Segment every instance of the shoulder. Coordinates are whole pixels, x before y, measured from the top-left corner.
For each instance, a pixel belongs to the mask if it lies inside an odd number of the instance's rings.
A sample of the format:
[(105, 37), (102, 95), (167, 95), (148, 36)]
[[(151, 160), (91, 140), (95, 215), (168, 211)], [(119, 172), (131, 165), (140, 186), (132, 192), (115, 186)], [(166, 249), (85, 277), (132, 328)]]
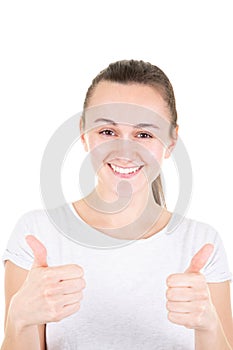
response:
[(47, 214), (46, 216), (46, 211), (43, 209), (33, 209), (25, 212), (19, 217), (17, 222), (18, 222), (25, 225), (29, 225), (38, 221), (39, 219), (39, 221), (44, 220), (42, 221), (46, 220)]
[(60, 258), (59, 252), (65, 249), (70, 253), (71, 242), (61, 231), (58, 221), (63, 222), (64, 224), (64, 233), (67, 229), (69, 220), (66, 217), (67, 210), (65, 206), (61, 206), (56, 208), (47, 210), (43, 209), (36, 209), (28, 211), (21, 215), (16, 222), (7, 242), (6, 248), (2, 257), (3, 260), (10, 260), (19, 266), (26, 269), (30, 269), (34, 258), (32, 252), (25, 239), (27, 235), (34, 235), (41, 243), (45, 245), (48, 253), (48, 260), (49, 264), (58, 263)]
[(208, 282), (222, 282), (231, 279), (231, 275), (223, 242), (217, 230), (211, 225), (205, 222), (199, 221), (188, 217), (184, 217), (178, 214), (175, 215), (173, 215), (173, 223), (170, 223), (170, 227), (168, 230), (166, 244), (171, 246), (172, 251), (175, 252), (176, 258), (181, 260), (180, 270), (183, 271), (185, 267), (189, 266), (189, 264), (192, 258), (205, 244), (210, 243), (214, 245), (214, 250), (208, 262), (202, 271)]
[(26, 212), (22, 214), (19, 218), (17, 222), (17, 224), (25, 225), (26, 228), (31, 228), (44, 225), (49, 226), (54, 225), (54, 219), (60, 220), (64, 220), (67, 216), (67, 204), (65, 204), (58, 207), (50, 209), (45, 208), (35, 209)]
[(218, 235), (218, 233), (216, 229), (210, 224), (205, 222), (199, 221), (189, 217), (183, 216), (177, 213), (173, 213), (173, 215), (170, 222), (168, 226), (168, 232), (170, 233), (177, 234), (181, 234), (181, 233), (186, 236), (191, 238), (192, 237), (196, 239), (200, 238), (201, 239), (215, 239)]
[(25, 236), (29, 234), (34, 235), (43, 242), (43, 240), (47, 241), (55, 236), (58, 238), (58, 234), (59, 230), (57, 225), (58, 221), (65, 221), (65, 206), (61, 206), (56, 208), (47, 210), (42, 208), (36, 209), (31, 210), (24, 213), (17, 219), (11, 234), (9, 240), (16, 245), (21, 241), (25, 241)]
[(214, 245), (216, 249), (220, 246), (222, 246), (222, 241), (220, 236), (218, 232), (211, 224), (204, 222), (188, 217), (181, 216), (180, 214), (174, 214), (168, 226), (167, 232), (168, 236), (173, 237), (173, 242), (177, 247), (182, 245), (182, 250), (188, 252), (191, 257), (205, 244), (210, 243)]

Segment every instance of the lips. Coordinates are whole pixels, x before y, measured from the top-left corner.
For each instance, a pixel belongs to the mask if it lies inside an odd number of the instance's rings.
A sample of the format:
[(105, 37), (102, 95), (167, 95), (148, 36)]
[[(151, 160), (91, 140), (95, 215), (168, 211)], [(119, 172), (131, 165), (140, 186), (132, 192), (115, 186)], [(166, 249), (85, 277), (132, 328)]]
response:
[(139, 172), (143, 166), (131, 167), (122, 167), (109, 163), (108, 164), (108, 165), (115, 175), (120, 176), (118, 177), (128, 178), (132, 177), (139, 173)]

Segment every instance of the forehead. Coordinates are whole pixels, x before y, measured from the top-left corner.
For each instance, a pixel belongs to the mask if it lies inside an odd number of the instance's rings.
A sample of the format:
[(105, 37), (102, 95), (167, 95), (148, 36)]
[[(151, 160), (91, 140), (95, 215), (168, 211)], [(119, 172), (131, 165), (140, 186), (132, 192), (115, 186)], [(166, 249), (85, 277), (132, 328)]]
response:
[(153, 87), (147, 85), (134, 83), (126, 84), (107, 81), (103, 81), (98, 83), (94, 90), (92, 95), (89, 100), (88, 104), (88, 108), (91, 107), (104, 104), (117, 103), (133, 104), (147, 108), (164, 117), (169, 119), (169, 111), (167, 105), (162, 96), (160, 92)]

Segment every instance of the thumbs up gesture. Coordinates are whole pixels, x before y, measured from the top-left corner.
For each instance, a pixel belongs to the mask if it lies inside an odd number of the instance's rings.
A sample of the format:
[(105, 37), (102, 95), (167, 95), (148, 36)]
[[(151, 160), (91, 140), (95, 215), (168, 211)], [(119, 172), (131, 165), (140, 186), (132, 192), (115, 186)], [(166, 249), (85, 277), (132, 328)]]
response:
[(44, 324), (50, 322), (57, 322), (79, 310), (82, 297), (82, 291), (85, 286), (85, 282), (83, 278), (83, 270), (80, 266), (73, 264), (55, 267), (48, 267), (47, 262), (47, 251), (43, 244), (35, 237), (31, 235), (26, 236), (27, 243), (34, 253), (34, 261), (25, 281), (17, 293), (13, 296), (12, 301), (11, 310), (13, 310), (14, 318), (16, 320), (24, 327), (32, 325)]
[(210, 294), (207, 283), (203, 274), (199, 271), (204, 267), (212, 253), (214, 248), (213, 244), (206, 244), (194, 255), (188, 268), (184, 273), (172, 274), (167, 279), (167, 294), (166, 292), (167, 301), (168, 319), (172, 322), (190, 328), (198, 330), (208, 330), (216, 320), (217, 315), (214, 307), (212, 303)]

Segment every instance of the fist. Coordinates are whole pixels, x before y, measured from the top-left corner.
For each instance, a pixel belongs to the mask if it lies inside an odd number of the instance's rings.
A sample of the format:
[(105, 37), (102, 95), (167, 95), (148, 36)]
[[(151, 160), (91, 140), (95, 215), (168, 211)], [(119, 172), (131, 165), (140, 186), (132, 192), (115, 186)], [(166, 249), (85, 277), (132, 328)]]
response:
[(33, 325), (59, 321), (68, 316), (78, 311), (80, 307), (80, 302), (83, 296), (82, 290), (85, 288), (85, 281), (83, 277), (84, 273), (82, 268), (80, 266), (73, 264), (54, 267), (48, 267), (47, 262), (47, 251), (43, 244), (33, 236), (30, 235), (25, 238), (27, 242), (34, 254), (34, 260), (32, 268), (30, 270), (24, 283), (17, 293), (13, 297), (11, 303), (11, 310), (14, 314), (14, 316), (20, 323), (23, 327)]
[(190, 328), (198, 330), (207, 330), (216, 322), (217, 316), (215, 309), (212, 303), (208, 286), (204, 276), (200, 271), (204, 266), (212, 253), (214, 248), (213, 244), (205, 244), (192, 259), (189, 268), (184, 273), (172, 274), (167, 279), (167, 293), (166, 291), (167, 302), (166, 306), (168, 311), (168, 319), (172, 322)]

